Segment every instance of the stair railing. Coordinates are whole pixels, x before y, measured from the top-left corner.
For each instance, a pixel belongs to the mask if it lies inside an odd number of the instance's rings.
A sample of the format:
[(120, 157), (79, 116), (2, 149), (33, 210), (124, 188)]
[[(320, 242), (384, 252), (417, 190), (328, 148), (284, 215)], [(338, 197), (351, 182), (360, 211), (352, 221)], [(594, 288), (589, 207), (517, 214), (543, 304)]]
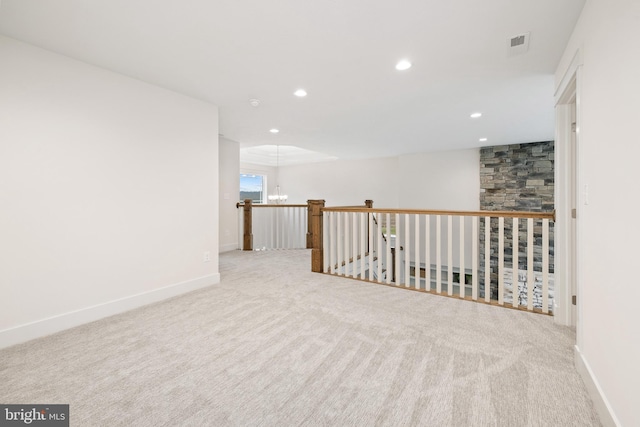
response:
[(235, 204), (239, 211), (239, 224), (241, 225), (242, 249), (246, 251), (257, 250), (286, 249), (300, 249), (309, 248), (310, 242), (307, 237), (309, 233), (308, 222), (308, 204), (254, 204), (251, 199), (247, 199), (243, 202)]
[(312, 270), (351, 278), (519, 309), (548, 314), (553, 313), (553, 251), (552, 228), (556, 212), (453, 211), (414, 210), (337, 207), (330, 208), (317, 206), (314, 216), (323, 238), (314, 240), (312, 255)]

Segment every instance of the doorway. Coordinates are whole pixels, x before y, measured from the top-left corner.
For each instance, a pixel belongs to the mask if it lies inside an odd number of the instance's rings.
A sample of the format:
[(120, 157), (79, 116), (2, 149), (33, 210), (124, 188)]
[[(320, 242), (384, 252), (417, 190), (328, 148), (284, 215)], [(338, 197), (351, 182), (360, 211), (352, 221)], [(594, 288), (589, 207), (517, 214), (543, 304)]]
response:
[(579, 180), (579, 136), (580, 126), (579, 89), (578, 84), (580, 67), (576, 67), (561, 87), (556, 98), (556, 223), (557, 236), (555, 244), (557, 256), (557, 285), (560, 291), (556, 296), (556, 322), (578, 328), (580, 317), (579, 309), (580, 305), (579, 254), (580, 205)]

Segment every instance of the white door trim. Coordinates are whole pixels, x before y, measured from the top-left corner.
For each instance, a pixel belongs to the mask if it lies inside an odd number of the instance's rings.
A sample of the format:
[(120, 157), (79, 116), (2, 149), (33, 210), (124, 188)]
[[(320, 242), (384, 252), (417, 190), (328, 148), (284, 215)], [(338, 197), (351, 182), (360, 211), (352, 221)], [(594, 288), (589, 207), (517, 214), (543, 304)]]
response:
[[(574, 56), (572, 62), (555, 92), (556, 108), (555, 174), (555, 203), (557, 220), (555, 224), (555, 294), (554, 317), (556, 322), (564, 325), (575, 326), (577, 330), (577, 341), (580, 342), (580, 291), (579, 268), (572, 269), (572, 259), (577, 267), (580, 263), (579, 252), (580, 229), (579, 210), (576, 222), (575, 236), (573, 236), (571, 226), (573, 207), (571, 201), (572, 179), (576, 180), (574, 189), (577, 194), (580, 186), (579, 162), (579, 133), (581, 113), (580, 109), (581, 55), (579, 50)], [(575, 103), (575, 121), (576, 125), (575, 136), (576, 142), (575, 161), (572, 160), (571, 142), (572, 138), (574, 117), (572, 113)], [(571, 287), (572, 279), (576, 282), (575, 296), (577, 296), (576, 319), (574, 324), (572, 313), (572, 297), (574, 293)], [(576, 194), (576, 209), (580, 206), (580, 195)], [(571, 243), (575, 238), (575, 246)]]

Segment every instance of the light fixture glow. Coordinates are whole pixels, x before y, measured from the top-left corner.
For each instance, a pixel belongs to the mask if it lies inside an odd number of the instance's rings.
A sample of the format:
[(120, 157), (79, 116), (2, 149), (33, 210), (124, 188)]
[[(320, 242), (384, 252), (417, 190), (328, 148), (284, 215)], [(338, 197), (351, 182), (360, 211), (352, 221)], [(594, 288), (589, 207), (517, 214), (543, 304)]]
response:
[(308, 94), (307, 93), (304, 89), (299, 89), (294, 92), (294, 94), (295, 96), (300, 97), (304, 97)]
[(479, 141), (481, 142), (485, 142), (489, 139), (482, 137), (484, 138), (480, 138)]
[(411, 62), (405, 59), (403, 59), (396, 64), (395, 68), (400, 71), (403, 71), (408, 69), (412, 66)]
[(279, 129), (273, 128), (269, 130), (271, 131), (270, 132), (274, 134), (275, 134), (279, 133)]
[[(287, 201), (288, 197), (286, 194), (281, 194), (281, 192), (279, 184), (277, 184), (276, 187), (276, 193), (274, 194), (268, 195), (268, 199), (270, 202), (278, 204), (283, 203)], [(279, 146), (276, 146), (276, 169), (279, 169)]]
[(470, 115), (471, 118), (478, 118), (482, 116), (482, 113), (478, 112), (475, 112)]

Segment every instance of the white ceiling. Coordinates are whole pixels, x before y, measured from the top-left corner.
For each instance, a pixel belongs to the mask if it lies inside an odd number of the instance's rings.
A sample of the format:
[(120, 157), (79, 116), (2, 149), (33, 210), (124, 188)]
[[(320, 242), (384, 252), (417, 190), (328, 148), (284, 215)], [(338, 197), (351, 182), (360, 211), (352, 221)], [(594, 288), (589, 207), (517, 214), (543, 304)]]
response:
[(302, 164), (337, 160), (338, 158), (334, 156), (329, 156), (322, 153), (293, 146), (281, 145), (261, 145), (259, 146), (248, 146), (240, 149), (240, 157), (243, 162), (279, 167), (296, 164)]
[[(0, 33), (220, 106), (220, 133), (244, 147), (264, 145), (287, 145), (342, 158), (377, 157), (554, 139), (553, 74), (585, 0), (323, 0), (113, 0), (96, 2), (84, 0), (2, 0), (0, 7)], [(511, 36), (531, 32), (529, 52), (508, 57), (507, 41)], [(396, 62), (404, 57), (411, 60), (414, 67), (401, 73), (393, 68)], [(305, 99), (292, 96), (297, 88), (305, 88), (309, 94)], [(262, 101), (257, 109), (249, 105), (251, 97)], [(480, 119), (468, 118), (475, 110), (484, 113)], [(268, 132), (273, 127), (280, 129), (278, 135)]]

